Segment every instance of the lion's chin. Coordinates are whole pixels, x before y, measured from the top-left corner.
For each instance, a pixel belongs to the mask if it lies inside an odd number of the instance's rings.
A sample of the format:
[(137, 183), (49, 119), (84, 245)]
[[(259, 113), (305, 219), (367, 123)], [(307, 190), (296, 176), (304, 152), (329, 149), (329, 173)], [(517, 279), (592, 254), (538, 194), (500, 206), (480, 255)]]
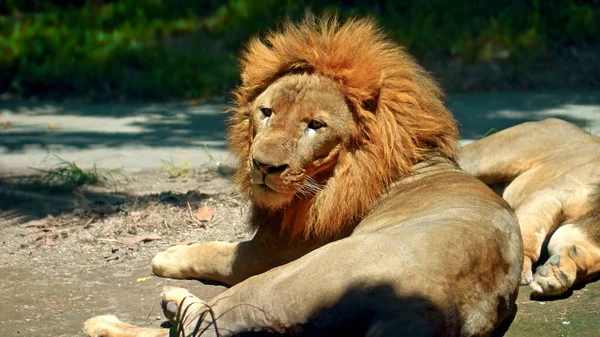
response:
[(295, 193), (281, 193), (274, 190), (264, 184), (252, 184), (252, 198), (255, 203), (262, 207), (270, 209), (280, 209), (291, 203), (293, 199)]

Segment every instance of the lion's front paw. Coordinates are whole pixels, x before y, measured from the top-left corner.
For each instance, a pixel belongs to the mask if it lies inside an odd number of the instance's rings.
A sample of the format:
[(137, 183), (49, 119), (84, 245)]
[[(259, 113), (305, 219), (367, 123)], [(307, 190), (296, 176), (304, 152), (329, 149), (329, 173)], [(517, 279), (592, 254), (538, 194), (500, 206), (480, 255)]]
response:
[(209, 306), (206, 303), (190, 293), (186, 289), (173, 287), (166, 287), (163, 289), (162, 300), (162, 306), (164, 314), (175, 326), (177, 329), (190, 330), (188, 332), (198, 328), (197, 320), (204, 320), (204, 314), (209, 310)]
[(179, 279), (192, 278), (195, 276), (194, 269), (190, 262), (191, 250), (200, 245), (193, 245), (189, 246), (175, 246), (171, 247), (165, 251), (157, 254), (152, 260), (151, 264), (154, 273), (159, 276)]
[(525, 255), (523, 262), (522, 272), (521, 276), (520, 285), (526, 285), (530, 284), (533, 280), (532, 266), (532, 262), (531, 259), (526, 256)]
[[(543, 265), (538, 268), (533, 281), (530, 285), (533, 291), (532, 296), (555, 296), (560, 295), (567, 291), (574, 283), (576, 278), (576, 268), (572, 268), (570, 261), (561, 261), (561, 255), (554, 255)], [(568, 260), (568, 258), (564, 258), (563, 260)]]
[(91, 337), (110, 337), (115, 336), (114, 332), (115, 326), (123, 323), (113, 315), (103, 315), (94, 317), (88, 320), (84, 324), (84, 333)]

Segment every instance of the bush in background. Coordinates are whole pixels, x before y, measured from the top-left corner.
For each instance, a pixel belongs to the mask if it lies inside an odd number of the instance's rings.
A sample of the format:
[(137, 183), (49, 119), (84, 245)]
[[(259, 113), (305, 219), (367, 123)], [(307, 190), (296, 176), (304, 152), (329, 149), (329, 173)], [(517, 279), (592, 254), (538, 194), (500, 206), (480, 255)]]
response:
[(415, 0), (411, 1), (375, 0), (342, 0), (325, 2), (313, 0), (142, 0), (52, 0), (7, 0), (0, 4), (0, 92), (13, 90), (22, 96), (73, 97), (88, 97), (100, 99), (173, 99), (221, 96), (236, 84), (238, 71), (235, 59), (244, 42), (251, 36), (275, 28), (285, 17), (300, 18), (307, 7), (318, 13), (325, 10), (336, 11), (342, 16), (370, 14), (376, 17), (392, 35), (427, 66), (443, 60), (459, 60), (461, 64), (504, 63), (525, 62), (542, 54), (551, 56), (572, 45), (594, 45), (599, 42), (600, 0), (505, 0), (501, 1)]

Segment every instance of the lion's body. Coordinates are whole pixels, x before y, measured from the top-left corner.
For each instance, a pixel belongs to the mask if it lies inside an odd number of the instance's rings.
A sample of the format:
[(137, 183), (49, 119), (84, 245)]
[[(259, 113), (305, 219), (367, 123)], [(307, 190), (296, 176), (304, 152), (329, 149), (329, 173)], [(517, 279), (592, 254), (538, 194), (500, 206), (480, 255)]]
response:
[[(196, 323), (206, 334), (215, 335), (215, 322), (221, 336), (260, 330), (297, 335), (396, 336), (488, 336), (513, 311), (522, 260), (522, 245), (516, 218), (507, 204), (480, 181), (456, 168), (457, 130), (450, 113), (444, 108), (435, 82), (398, 47), (386, 40), (370, 20), (353, 20), (343, 25), (328, 19), (286, 27), (284, 31), (251, 43), (242, 64), (242, 85), (238, 88), (229, 133), (230, 148), (241, 160), (235, 180), (253, 204), (250, 224), (258, 228), (253, 240), (239, 243), (210, 242), (196, 245), (173, 247), (153, 258), (153, 271), (165, 277), (211, 279), (229, 284), (233, 287), (206, 303), (179, 289), (165, 293), (166, 312), (170, 303), (185, 311), (186, 333), (191, 333)], [(166, 336), (165, 330), (143, 331), (116, 321), (114, 317), (98, 317), (87, 322), (86, 333), (117, 337), (134, 336)], [(213, 315), (197, 316), (209, 306)]]
[[(522, 284), (530, 284), (536, 295), (552, 296), (564, 293), (576, 282), (583, 282), (600, 273), (600, 137), (593, 135), (570, 123), (555, 119), (549, 119), (544, 121), (525, 123), (503, 131), (466, 146), (460, 158), (461, 167), (489, 184), (506, 183), (503, 196), (515, 211), (519, 221), (523, 238), (525, 258), (523, 269)], [(532, 275), (532, 264), (540, 258), (545, 241), (551, 257), (545, 265), (539, 267), (536, 274)]]

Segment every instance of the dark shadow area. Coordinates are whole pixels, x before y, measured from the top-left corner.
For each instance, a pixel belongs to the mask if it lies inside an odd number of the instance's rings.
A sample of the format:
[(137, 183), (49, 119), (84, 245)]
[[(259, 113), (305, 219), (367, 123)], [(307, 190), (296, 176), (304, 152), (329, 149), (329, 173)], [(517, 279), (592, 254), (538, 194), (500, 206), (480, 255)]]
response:
[(302, 335), (309, 336), (414, 336), (457, 336), (464, 322), (458, 317), (456, 312), (445, 312), (425, 298), (414, 296), (399, 297), (391, 285), (383, 284), (376, 286), (369, 286), (357, 285), (344, 294), (338, 302), (315, 313), (303, 329)]
[(501, 323), (494, 331), (491, 335), (491, 337), (503, 337), (509, 330), (517, 315), (518, 310), (518, 306), (515, 302), (514, 308), (510, 313), (508, 317), (503, 321)]
[(590, 122), (600, 122), (600, 92), (582, 92), (519, 93), (515, 92), (466, 94), (448, 94), (447, 105), (459, 122), (461, 131), (461, 138), (472, 139), (479, 139), (487, 134), (499, 131), (521, 123), (536, 120), (540, 120), (553, 117), (563, 119), (585, 128), (589, 126)]
[(83, 219), (75, 224), (80, 225), (84, 218), (91, 218), (98, 219), (118, 213), (127, 214), (133, 209), (144, 209), (157, 204), (168, 204), (183, 209), (187, 209), (189, 203), (197, 204), (205, 201), (213, 195), (191, 190), (184, 192), (176, 192), (172, 191), (141, 195), (136, 195), (120, 192), (110, 192), (103, 189), (86, 187), (73, 189), (69, 189), (58, 186), (48, 186), (41, 183), (35, 175), (30, 176), (6, 177), (0, 177), (0, 228), (39, 219), (48, 217), (53, 218), (58, 217), (66, 213), (73, 213), (72, 216)]
[(594, 283), (600, 281), (600, 273), (589, 280), (585, 282), (577, 283), (572, 287), (572, 290), (576, 290), (574, 291), (580, 290), (585, 288), (587, 284)]

